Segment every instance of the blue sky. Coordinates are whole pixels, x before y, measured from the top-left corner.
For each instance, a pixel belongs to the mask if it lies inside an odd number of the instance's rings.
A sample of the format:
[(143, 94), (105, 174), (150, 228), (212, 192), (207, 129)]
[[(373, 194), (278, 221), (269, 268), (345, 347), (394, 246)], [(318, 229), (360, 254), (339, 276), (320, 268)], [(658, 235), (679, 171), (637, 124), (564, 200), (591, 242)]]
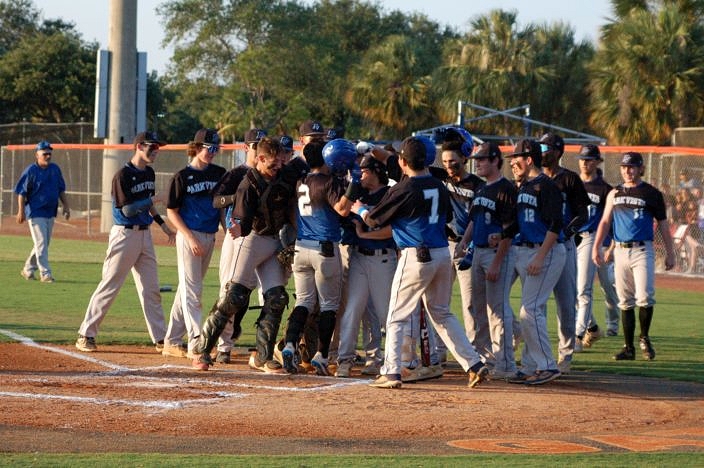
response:
[[(611, 3), (607, 0), (502, 0), (498, 1), (486, 0), (387, 0), (377, 2), (385, 11), (398, 10), (409, 12), (417, 11), (425, 14), (442, 25), (448, 25), (460, 31), (465, 31), (471, 18), (497, 8), (518, 11), (518, 20), (520, 24), (561, 21), (571, 25), (575, 30), (577, 39), (597, 40), (599, 28), (611, 14)], [(35, 5), (43, 12), (45, 18), (62, 18), (75, 24), (85, 40), (98, 41), (103, 49), (107, 47), (108, 33), (108, 12), (109, 0), (33, 0)], [(163, 30), (154, 11), (163, 0), (138, 0), (138, 25), (137, 48), (148, 53), (148, 70), (157, 70), (160, 74), (164, 72), (172, 52), (170, 48), (162, 48)]]

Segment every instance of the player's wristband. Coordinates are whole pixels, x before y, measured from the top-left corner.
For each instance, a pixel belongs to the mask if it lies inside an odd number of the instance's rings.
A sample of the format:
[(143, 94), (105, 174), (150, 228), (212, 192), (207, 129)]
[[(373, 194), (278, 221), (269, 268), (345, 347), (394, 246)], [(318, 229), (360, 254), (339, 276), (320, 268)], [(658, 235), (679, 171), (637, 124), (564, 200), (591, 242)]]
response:
[(358, 214), (364, 221), (364, 215), (369, 213), (369, 211), (367, 208), (363, 207), (362, 207), (358, 210)]
[(165, 221), (163, 219), (159, 214), (157, 214), (153, 216), (154, 221), (161, 226), (162, 225), (163, 225)]

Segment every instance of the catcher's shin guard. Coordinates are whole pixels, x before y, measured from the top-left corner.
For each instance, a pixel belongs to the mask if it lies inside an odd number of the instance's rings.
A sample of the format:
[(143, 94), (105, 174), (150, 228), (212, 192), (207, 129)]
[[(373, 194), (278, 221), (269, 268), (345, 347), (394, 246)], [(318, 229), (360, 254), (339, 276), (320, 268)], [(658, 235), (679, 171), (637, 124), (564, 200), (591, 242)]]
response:
[(265, 362), (273, 359), (273, 353), (280, 324), (284, 310), (288, 304), (289, 297), (283, 286), (277, 286), (267, 290), (264, 294), (264, 303), (260, 317), (257, 322), (256, 341), (256, 347), (257, 353), (255, 359), (256, 365), (263, 365)]
[(198, 344), (194, 351), (200, 354), (209, 353), (213, 348), (218, 338), (224, 329), (230, 317), (242, 317), (246, 311), (248, 306), (251, 290), (238, 283), (229, 282), (226, 286), (226, 293), (224, 298), (219, 300), (213, 307), (202, 328)]

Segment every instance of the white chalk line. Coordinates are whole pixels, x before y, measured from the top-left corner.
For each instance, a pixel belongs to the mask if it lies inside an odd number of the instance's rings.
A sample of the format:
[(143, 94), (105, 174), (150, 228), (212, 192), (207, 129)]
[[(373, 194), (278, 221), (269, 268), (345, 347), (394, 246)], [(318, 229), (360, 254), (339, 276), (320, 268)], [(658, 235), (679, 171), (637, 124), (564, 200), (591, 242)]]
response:
[[(127, 386), (150, 386), (154, 388), (168, 388), (181, 387), (185, 384), (202, 386), (202, 385), (297, 393), (305, 393), (331, 390), (358, 385), (365, 385), (370, 381), (359, 379), (350, 379), (330, 385), (322, 385), (310, 387), (301, 387), (262, 385), (257, 385), (249, 383), (226, 382), (209, 379), (147, 376), (141, 375), (135, 375), (135, 373), (167, 369), (191, 369), (190, 367), (165, 364), (160, 366), (151, 366), (139, 368), (130, 368), (75, 352), (56, 347), (38, 344), (30, 338), (8, 330), (0, 329), (0, 333), (24, 345), (68, 356), (77, 359), (97, 364), (112, 370), (101, 372), (78, 373), (71, 376), (53, 376), (53, 380), (64, 380), (75, 381), (84, 380), (88, 374), (94, 377), (129, 377), (136, 380), (143, 380), (141, 384), (134, 382), (119, 382), (112, 385)], [(213, 398), (175, 401), (158, 400), (154, 401), (122, 400), (115, 400), (52, 394), (53, 395), (18, 392), (0, 392), (0, 396), (19, 398), (42, 399), (52, 399), (102, 405), (108, 404), (123, 405), (169, 410), (213, 402)], [(219, 369), (217, 373), (232, 373), (262, 377), (262, 373), (251, 371), (244, 371)], [(236, 393), (216, 392), (217, 398), (244, 398), (247, 394)], [(29, 377), (15, 381), (38, 382), (49, 383), (47, 378), (35, 378)]]

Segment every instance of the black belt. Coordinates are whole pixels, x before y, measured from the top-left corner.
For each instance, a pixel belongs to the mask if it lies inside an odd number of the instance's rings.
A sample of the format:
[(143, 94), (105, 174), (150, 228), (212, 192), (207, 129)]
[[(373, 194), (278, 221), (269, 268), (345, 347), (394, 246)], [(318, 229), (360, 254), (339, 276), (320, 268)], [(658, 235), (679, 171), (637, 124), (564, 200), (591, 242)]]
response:
[(387, 254), (388, 250), (386, 248), (378, 249), (369, 249), (359, 246), (358, 245), (357, 249), (360, 254), (367, 256), (373, 256), (379, 253), (383, 255)]
[(489, 248), (489, 244), (475, 244), (474, 247), (477, 248)]
[(622, 248), (631, 248), (635, 247), (644, 246), (646, 245), (645, 241), (630, 241), (628, 242), (620, 242), (619, 241), (618, 246)]
[(123, 225), (124, 228), (127, 229), (139, 230), (140, 231), (149, 229), (149, 225)]

